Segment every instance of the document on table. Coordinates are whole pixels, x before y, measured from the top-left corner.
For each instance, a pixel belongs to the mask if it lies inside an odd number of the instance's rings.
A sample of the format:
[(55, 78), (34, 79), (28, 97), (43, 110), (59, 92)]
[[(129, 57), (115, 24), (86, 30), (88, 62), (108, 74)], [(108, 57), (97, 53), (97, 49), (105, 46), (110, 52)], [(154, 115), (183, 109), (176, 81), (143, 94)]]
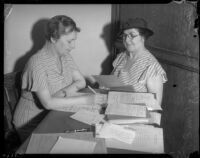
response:
[(101, 138), (94, 138), (93, 133), (94, 132), (78, 132), (74, 133), (48, 133), (32, 134), (28, 145), (26, 151), (27, 154), (48, 154), (56, 143), (58, 139), (59, 136), (63, 138), (67, 138), (79, 140), (83, 140), (95, 142), (97, 143), (95, 146), (94, 153), (107, 153), (107, 151), (105, 145), (105, 140)]
[(155, 124), (160, 125), (161, 119), (161, 114), (157, 112), (154, 112), (150, 111), (149, 113), (149, 117), (145, 118), (129, 118), (119, 119), (121, 118), (113, 119), (109, 119), (108, 122), (110, 123), (123, 125), (124, 124), (138, 124), (138, 123), (142, 124), (140, 123), (145, 124)]
[(149, 112), (150, 117), (149, 118), (149, 123), (152, 123), (160, 125), (161, 119), (161, 114), (157, 112)]
[(94, 124), (101, 122), (101, 121), (104, 122), (104, 115), (100, 114), (97, 112), (93, 112), (85, 110), (81, 110), (72, 115), (70, 117), (81, 122), (91, 125)]
[(93, 104), (89, 105), (90, 104), (86, 105), (70, 105), (63, 107), (61, 107), (55, 110), (59, 111), (72, 112), (78, 112), (80, 110), (85, 110), (93, 112), (97, 112), (102, 108), (100, 106), (96, 105), (91, 105)]
[(106, 147), (113, 148), (130, 150), (137, 151), (145, 152), (150, 153), (164, 153), (163, 133), (163, 129), (162, 128), (150, 127), (146, 125), (146, 127), (137, 126), (133, 126), (133, 124), (131, 127), (134, 131), (135, 129), (135, 138), (132, 143), (133, 144), (128, 144), (117, 140), (112, 138), (107, 138), (106, 141)]
[(127, 92), (120, 92), (110, 91), (108, 95), (108, 104), (113, 103), (117, 104), (116, 103), (133, 104), (143, 104), (147, 106), (148, 110), (162, 110), (160, 105), (158, 103), (154, 96), (154, 94), (150, 93), (143, 93)]
[(147, 110), (146, 106), (140, 105), (125, 104), (121, 103), (108, 103), (108, 105), (105, 112), (106, 115), (117, 115), (124, 116), (141, 117), (146, 117), (146, 114)]
[(104, 123), (100, 128), (99, 130), (98, 128), (98, 133), (96, 133), (99, 138), (113, 138), (120, 141), (125, 143), (130, 144), (132, 143), (135, 137), (135, 131), (129, 129), (125, 129), (124, 127), (117, 125), (116, 125), (109, 123)]
[(50, 153), (57, 153), (61, 154), (66, 153), (77, 153), (75, 154), (82, 153), (93, 153), (96, 143), (95, 141), (78, 140), (77, 139), (65, 138), (59, 137), (56, 143), (51, 150)]
[(142, 123), (149, 123), (149, 119), (147, 118), (135, 118), (131, 119), (115, 119), (107, 121), (109, 122), (109, 123), (122, 125), (123, 124), (127, 124)]

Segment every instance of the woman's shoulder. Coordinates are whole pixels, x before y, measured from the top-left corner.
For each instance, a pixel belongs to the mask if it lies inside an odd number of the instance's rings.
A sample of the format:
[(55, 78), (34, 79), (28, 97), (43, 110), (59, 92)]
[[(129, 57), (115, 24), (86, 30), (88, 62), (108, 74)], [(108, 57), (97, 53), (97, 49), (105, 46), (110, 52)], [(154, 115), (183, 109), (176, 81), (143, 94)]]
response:
[(157, 63), (159, 64), (159, 63), (155, 56), (149, 51), (148, 50), (145, 54), (145, 56), (143, 58), (147, 59), (146, 60), (147, 65), (149, 65)]
[(43, 50), (39, 50), (39, 51), (31, 56), (27, 63), (28, 68), (29, 67), (32, 67), (42, 65), (44, 65), (46, 56), (45, 57), (45, 52)]

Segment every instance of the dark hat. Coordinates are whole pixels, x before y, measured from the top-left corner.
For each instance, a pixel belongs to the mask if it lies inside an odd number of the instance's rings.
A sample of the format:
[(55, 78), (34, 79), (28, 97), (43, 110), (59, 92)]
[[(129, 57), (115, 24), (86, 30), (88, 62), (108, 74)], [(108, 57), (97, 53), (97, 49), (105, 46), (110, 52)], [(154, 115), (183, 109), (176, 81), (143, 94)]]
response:
[(148, 36), (149, 36), (153, 35), (153, 31), (148, 28), (147, 23), (144, 19), (140, 18), (137, 18), (133, 19), (131, 18), (129, 19), (123, 23), (122, 22), (122, 27), (120, 33), (120, 34), (124, 32), (122, 31), (133, 28), (137, 28), (144, 29), (146, 32), (147, 30)]

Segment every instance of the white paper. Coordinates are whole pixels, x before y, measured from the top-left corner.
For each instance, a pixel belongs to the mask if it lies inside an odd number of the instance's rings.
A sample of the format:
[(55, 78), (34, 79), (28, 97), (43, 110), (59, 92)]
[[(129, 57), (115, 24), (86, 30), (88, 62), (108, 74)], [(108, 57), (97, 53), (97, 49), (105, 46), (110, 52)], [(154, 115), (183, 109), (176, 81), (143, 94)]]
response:
[(98, 137), (103, 138), (113, 138), (120, 141), (125, 143), (130, 144), (132, 143), (135, 137), (135, 131), (128, 129), (123, 128), (122, 126), (116, 125), (109, 123), (104, 123), (104, 124), (100, 130), (99, 129)]
[(136, 118), (132, 119), (120, 119), (110, 120), (107, 122), (114, 124), (126, 124), (141, 123), (149, 123), (149, 119), (147, 118)]
[(108, 95), (108, 104), (114, 103), (120, 104), (118, 103), (131, 104), (141, 104), (146, 105), (148, 110), (162, 110), (161, 106), (158, 103), (154, 96), (154, 94), (150, 93), (143, 93), (127, 92), (118, 92), (110, 91)]
[(82, 153), (93, 153), (94, 151), (94, 147), (95, 149), (96, 142), (83, 140), (74, 139), (66, 138), (59, 137), (57, 141), (51, 150), (50, 153), (57, 153), (61, 154), (66, 153), (75, 153), (73, 154)]
[(157, 112), (149, 112), (150, 116), (149, 121), (149, 123), (154, 123), (160, 125), (161, 119), (161, 114)]
[(142, 126), (132, 126), (132, 129), (135, 130), (135, 138), (132, 143), (133, 144), (129, 144), (122, 142), (118, 141), (115, 139), (111, 138), (107, 138), (106, 141), (106, 146), (112, 148), (122, 149), (138, 151), (142, 152), (153, 153), (163, 153), (164, 151), (163, 135), (163, 131), (162, 128), (148, 127), (146, 124), (146, 127)]
[(107, 106), (105, 114), (108, 115), (117, 115), (126, 116), (141, 117), (146, 117), (146, 113), (147, 111), (146, 106), (140, 105), (128, 104), (118, 103), (120, 104), (116, 103), (111, 103)]
[(97, 105), (91, 105), (93, 104), (89, 105), (70, 105), (65, 107), (61, 107), (56, 109), (58, 111), (73, 112), (77, 112), (81, 110), (85, 110), (93, 112), (98, 112), (101, 108), (101, 107)]
[(103, 119), (105, 116), (96, 112), (93, 112), (85, 110), (81, 110), (71, 116), (70, 117), (81, 122), (91, 125), (94, 124), (96, 124), (102, 121), (103, 123), (104, 121), (104, 119)]

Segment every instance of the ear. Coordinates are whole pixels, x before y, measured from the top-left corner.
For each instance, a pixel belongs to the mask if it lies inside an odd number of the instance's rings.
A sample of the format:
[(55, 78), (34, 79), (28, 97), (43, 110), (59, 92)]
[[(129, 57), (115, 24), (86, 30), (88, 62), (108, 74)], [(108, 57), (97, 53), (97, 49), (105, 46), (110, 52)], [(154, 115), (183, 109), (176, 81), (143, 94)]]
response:
[(145, 41), (145, 37), (141, 36), (141, 39), (144, 43)]

